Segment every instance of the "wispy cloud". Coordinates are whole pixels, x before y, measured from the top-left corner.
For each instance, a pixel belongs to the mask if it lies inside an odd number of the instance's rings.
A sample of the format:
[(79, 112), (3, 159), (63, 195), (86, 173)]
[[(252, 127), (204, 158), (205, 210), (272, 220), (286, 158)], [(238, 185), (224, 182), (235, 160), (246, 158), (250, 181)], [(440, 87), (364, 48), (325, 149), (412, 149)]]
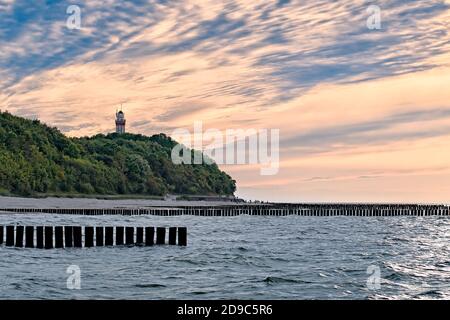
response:
[[(405, 1), (401, 0), (353, 1), (314, 0), (304, 1), (228, 0), (224, 1), (206, 0), (171, 1), (159, 0), (113, 1), (50, 1), (0, 0), (0, 107), (26, 117), (41, 119), (71, 135), (88, 135), (112, 130), (115, 107), (124, 102), (130, 130), (146, 134), (192, 125), (194, 120), (203, 120), (206, 127), (228, 128), (234, 127), (281, 128), (282, 163), (279, 180), (312, 196), (321, 192), (304, 186), (321, 183), (332, 191), (334, 181), (372, 181), (378, 177), (369, 160), (358, 155), (381, 159), (380, 148), (390, 151), (391, 172), (398, 172), (398, 167), (411, 155), (423, 161), (425, 151), (444, 160), (432, 164), (437, 168), (446, 167), (442, 162), (448, 157), (439, 151), (447, 140), (450, 126), (448, 84), (450, 77), (450, 26), (449, 1), (439, 0)], [(67, 7), (73, 4), (81, 6), (82, 30), (66, 29)], [(367, 9), (371, 3), (381, 7), (382, 30), (367, 30)], [(274, 185), (253, 175), (252, 167), (245, 172), (234, 167), (239, 182), (243, 185)], [(409, 176), (423, 169), (417, 164), (411, 162)], [(334, 161), (334, 168), (322, 169), (328, 161)], [(434, 141), (427, 150), (424, 141)], [(356, 177), (375, 177), (368, 180)]]
[[(450, 132), (450, 108), (435, 108), (437, 109), (426, 110), (410, 111), (391, 115), (378, 119), (371, 120), (364, 122), (345, 124), (338, 124), (324, 128), (316, 129), (287, 139), (283, 141), (284, 148), (297, 148), (301, 146), (303, 150), (313, 150), (319, 146), (323, 150), (329, 151), (336, 145), (340, 147), (348, 147), (348, 145), (362, 145), (383, 144), (394, 141), (409, 140), (440, 136), (447, 136)], [(437, 121), (447, 120), (445, 125), (429, 127), (424, 126), (424, 122)], [(404, 124), (416, 124), (415, 130), (411, 130)]]

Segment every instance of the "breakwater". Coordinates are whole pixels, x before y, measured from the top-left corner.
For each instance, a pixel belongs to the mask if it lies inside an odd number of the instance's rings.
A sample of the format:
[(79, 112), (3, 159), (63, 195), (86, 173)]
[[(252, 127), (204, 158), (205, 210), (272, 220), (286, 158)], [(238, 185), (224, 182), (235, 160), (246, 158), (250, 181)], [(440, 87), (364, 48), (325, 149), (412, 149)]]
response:
[(450, 206), (446, 205), (399, 204), (262, 204), (264, 205), (253, 204), (237, 205), (199, 206), (146, 207), (134, 208), (126, 207), (122, 208), (118, 207), (112, 208), (0, 208), (0, 212), (13, 213), (42, 213), (76, 215), (127, 215), (131, 216), (138, 215), (175, 216), (185, 215), (200, 216), (222, 216), (222, 217), (243, 215), (262, 216), (285, 216), (289, 215), (308, 216), (365, 216), (369, 217), (386, 216), (450, 216)]
[(0, 226), (0, 243), (6, 246), (44, 249), (80, 247), (90, 248), (88, 247), (118, 246), (122, 245), (131, 246), (137, 245), (142, 246), (163, 245), (163, 244), (187, 246), (187, 227), (156, 227), (108, 226), (36, 226), (8, 225), (6, 226)]

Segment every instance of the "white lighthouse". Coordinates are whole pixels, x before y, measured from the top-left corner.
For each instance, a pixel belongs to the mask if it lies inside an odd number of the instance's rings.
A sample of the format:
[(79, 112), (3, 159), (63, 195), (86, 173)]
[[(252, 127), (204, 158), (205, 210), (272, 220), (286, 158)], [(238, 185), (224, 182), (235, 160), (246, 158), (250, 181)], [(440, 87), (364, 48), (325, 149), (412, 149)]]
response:
[(116, 127), (116, 133), (122, 134), (120, 133), (125, 133), (125, 129), (126, 121), (124, 114), (122, 110), (116, 112), (116, 121), (115, 119)]

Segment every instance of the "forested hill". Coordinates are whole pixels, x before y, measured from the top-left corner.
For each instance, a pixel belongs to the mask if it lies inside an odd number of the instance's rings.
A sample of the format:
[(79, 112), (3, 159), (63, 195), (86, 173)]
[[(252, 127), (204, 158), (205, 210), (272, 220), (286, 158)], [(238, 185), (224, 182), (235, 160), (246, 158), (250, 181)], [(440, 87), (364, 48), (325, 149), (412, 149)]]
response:
[(171, 151), (176, 142), (164, 134), (147, 137), (142, 135), (126, 134), (97, 135), (89, 138), (70, 138), (63, 135), (58, 129), (49, 127), (36, 120), (25, 119), (0, 111), (0, 192), (21, 195), (46, 194), (89, 194), (118, 195), (122, 194), (163, 195), (169, 193), (179, 194), (230, 195), (235, 192), (235, 181), (215, 165), (174, 165), (171, 160)]

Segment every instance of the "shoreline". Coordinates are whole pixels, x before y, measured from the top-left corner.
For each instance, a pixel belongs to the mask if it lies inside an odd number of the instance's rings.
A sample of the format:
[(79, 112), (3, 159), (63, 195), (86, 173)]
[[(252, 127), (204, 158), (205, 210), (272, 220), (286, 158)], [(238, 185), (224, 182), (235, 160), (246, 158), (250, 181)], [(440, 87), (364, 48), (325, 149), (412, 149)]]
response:
[(373, 203), (367, 202), (363, 203), (341, 202), (300, 202), (280, 203), (276, 202), (254, 203), (228, 201), (208, 200), (185, 200), (163, 199), (139, 198), (96, 198), (92, 197), (84, 198), (77, 198), (55, 197), (51, 196), (35, 198), (30, 197), (0, 196), (0, 207), (5, 208), (66, 208), (70, 209), (81, 208), (105, 209), (112, 208), (136, 208), (157, 207), (161, 208), (180, 207), (197, 207), (238, 206), (265, 206), (302, 205), (339, 206), (343, 205), (356, 206), (369, 206), (373, 205), (386, 206), (392, 205), (393, 206), (401, 205), (405, 206), (409, 205), (450, 206), (450, 203), (393, 203)]
[(160, 207), (193, 206), (200, 206), (243, 205), (241, 203), (230, 201), (209, 201), (187, 200), (171, 200), (157, 199), (135, 198), (123, 198), (117, 199), (111, 198), (107, 199), (91, 198), (74, 198), (54, 197), (30, 198), (10, 196), (0, 196), (0, 207), (19, 208), (96, 208), (100, 209), (113, 208)]

